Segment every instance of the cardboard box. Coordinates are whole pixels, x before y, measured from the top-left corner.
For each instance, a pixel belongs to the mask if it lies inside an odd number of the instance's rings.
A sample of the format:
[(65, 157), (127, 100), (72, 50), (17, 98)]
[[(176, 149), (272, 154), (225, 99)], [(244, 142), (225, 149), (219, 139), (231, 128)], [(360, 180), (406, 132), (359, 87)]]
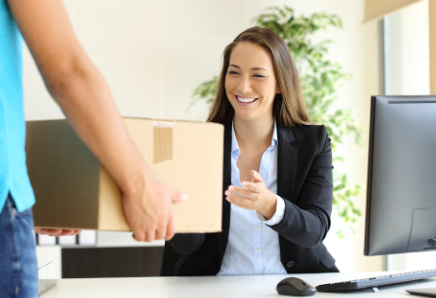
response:
[[(33, 209), (35, 226), (41, 227), (86, 229), (116, 231), (130, 231), (122, 210), (121, 195), (119, 188), (94, 156), (76, 135), (66, 120), (49, 120), (45, 121), (27, 121), (26, 149), (28, 172), (36, 197), (36, 203)], [(137, 118), (123, 118), (126, 130), (141, 153), (149, 169), (154, 177), (188, 195), (188, 200), (182, 203), (173, 203), (176, 232), (221, 232), (222, 203), (223, 151), (223, 126), (218, 124), (199, 122), (157, 120)]]

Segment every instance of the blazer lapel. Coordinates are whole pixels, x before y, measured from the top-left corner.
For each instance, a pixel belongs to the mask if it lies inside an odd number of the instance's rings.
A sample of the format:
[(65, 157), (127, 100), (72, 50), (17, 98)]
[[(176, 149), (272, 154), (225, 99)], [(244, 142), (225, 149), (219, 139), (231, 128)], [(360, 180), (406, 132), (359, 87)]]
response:
[(296, 179), (296, 175), (298, 162), (298, 149), (291, 145), (295, 140), (294, 133), (293, 135), (292, 129), (278, 126), (278, 157), (277, 164), (278, 162), (277, 189), (277, 193), (280, 197), (285, 198), (295, 203), (293, 195), (294, 187)]
[[(277, 125), (278, 133), (278, 155), (277, 166), (277, 194), (284, 199), (295, 203), (294, 190), (296, 179), (296, 175), (298, 163), (298, 149), (290, 145), (296, 140), (292, 129)], [(279, 241), (281, 252), (283, 252), (285, 248), (286, 238), (279, 236)]]
[(222, 213), (223, 211), (222, 222), (222, 233), (217, 233), (218, 239), (218, 245), (220, 261), (223, 258), (227, 244), (230, 225), (230, 214), (231, 206), (229, 202), (225, 198), (224, 192), (228, 187), (231, 183), (231, 163), (232, 129), (232, 119), (224, 124), (225, 128), (224, 135), (224, 154), (223, 165), (224, 163), (223, 172), (223, 189), (222, 193), (223, 197)]

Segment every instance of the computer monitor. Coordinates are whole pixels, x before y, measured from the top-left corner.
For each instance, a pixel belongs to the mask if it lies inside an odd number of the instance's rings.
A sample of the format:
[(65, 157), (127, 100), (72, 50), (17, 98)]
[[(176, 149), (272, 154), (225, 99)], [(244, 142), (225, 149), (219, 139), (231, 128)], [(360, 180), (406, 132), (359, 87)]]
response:
[(364, 254), (368, 256), (412, 252), (429, 251), (436, 250), (436, 96), (372, 96), (371, 101), (371, 111), (367, 190), (367, 205)]

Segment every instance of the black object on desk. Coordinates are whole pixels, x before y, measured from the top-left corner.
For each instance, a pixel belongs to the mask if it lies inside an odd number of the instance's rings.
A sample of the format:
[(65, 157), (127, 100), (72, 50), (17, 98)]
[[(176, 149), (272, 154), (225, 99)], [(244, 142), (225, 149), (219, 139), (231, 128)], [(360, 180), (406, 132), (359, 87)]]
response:
[(311, 296), (315, 294), (316, 292), (316, 288), (311, 285), (303, 280), (300, 279), (295, 277), (288, 277), (279, 282), (276, 288), (277, 292), (281, 295), (300, 296)]
[(427, 251), (436, 251), (436, 195), (436, 160), (435, 156), (436, 146), (436, 96), (372, 96), (371, 101), (371, 110), (368, 167), (366, 222), (364, 254), (368, 256)]

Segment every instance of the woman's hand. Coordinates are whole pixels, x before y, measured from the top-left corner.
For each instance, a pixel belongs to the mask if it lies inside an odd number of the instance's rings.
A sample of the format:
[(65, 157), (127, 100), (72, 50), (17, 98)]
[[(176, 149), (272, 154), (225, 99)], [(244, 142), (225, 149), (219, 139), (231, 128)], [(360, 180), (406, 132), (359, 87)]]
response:
[(229, 202), (235, 205), (244, 209), (252, 210), (256, 210), (262, 214), (265, 218), (269, 220), (274, 214), (276, 209), (276, 195), (267, 189), (260, 174), (253, 170), (249, 172), (252, 178), (251, 182), (244, 181), (242, 184), (245, 188), (238, 187), (231, 184), (228, 189), (225, 193)]
[(81, 231), (82, 230), (66, 229), (52, 229), (38, 228), (34, 228), (34, 231), (39, 234), (44, 235), (54, 236), (58, 236), (75, 235), (80, 233)]

